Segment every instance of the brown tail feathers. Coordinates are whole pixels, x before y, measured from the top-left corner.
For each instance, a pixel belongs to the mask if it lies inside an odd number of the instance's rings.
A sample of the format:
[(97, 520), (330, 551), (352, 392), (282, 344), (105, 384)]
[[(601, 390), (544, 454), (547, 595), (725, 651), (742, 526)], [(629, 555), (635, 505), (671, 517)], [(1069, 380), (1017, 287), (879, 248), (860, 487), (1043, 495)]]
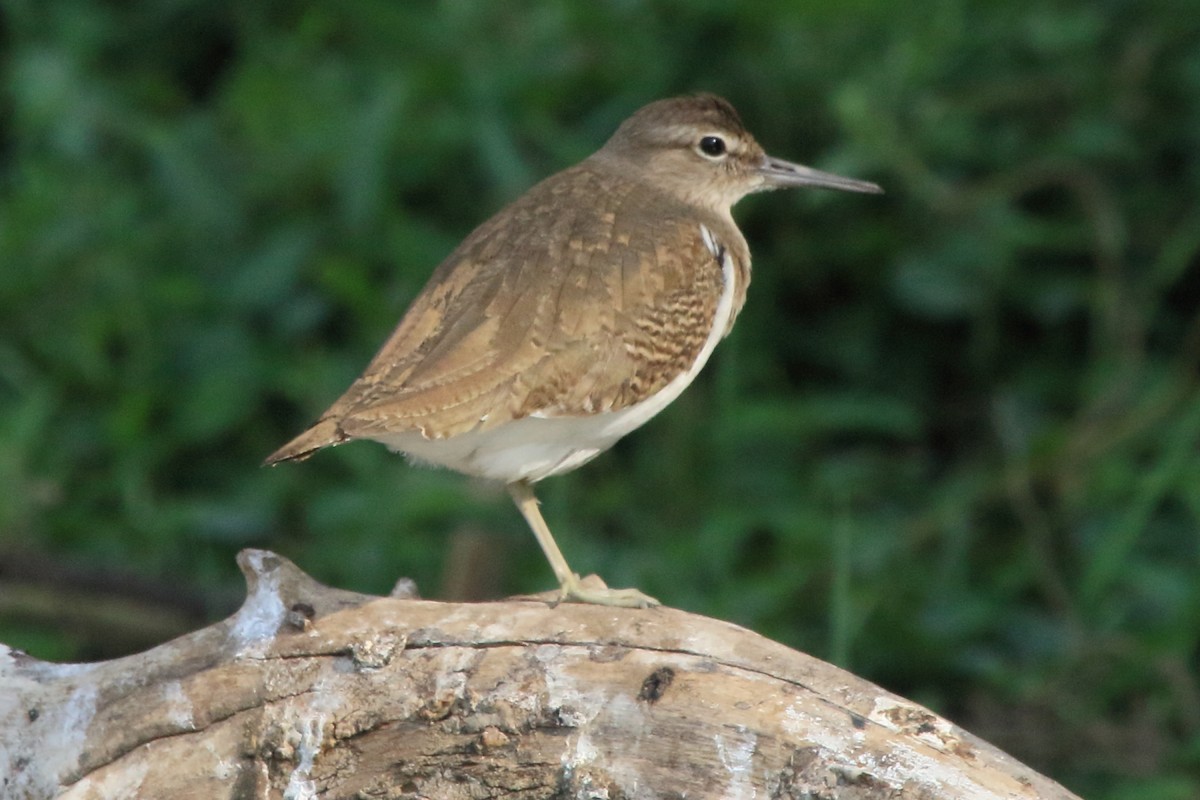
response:
[(349, 438), (341, 429), (337, 422), (331, 419), (322, 419), (264, 459), (263, 465), (269, 466), (285, 461), (301, 461), (307, 459), (319, 450), (345, 442)]

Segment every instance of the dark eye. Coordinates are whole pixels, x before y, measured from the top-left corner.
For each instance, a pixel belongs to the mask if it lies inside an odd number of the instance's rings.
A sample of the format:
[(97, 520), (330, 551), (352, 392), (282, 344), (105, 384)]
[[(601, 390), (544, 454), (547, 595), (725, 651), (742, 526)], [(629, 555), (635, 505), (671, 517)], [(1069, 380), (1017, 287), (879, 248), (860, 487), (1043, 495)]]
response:
[(709, 135), (702, 138), (699, 143), (699, 149), (705, 155), (711, 157), (718, 157), (726, 153), (726, 143), (721, 137)]

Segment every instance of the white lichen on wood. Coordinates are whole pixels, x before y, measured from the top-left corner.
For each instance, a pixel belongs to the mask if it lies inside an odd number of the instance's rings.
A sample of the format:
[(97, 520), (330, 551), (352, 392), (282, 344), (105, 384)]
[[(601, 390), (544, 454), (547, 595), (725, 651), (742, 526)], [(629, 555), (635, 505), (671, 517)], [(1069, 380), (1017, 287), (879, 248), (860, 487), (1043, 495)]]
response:
[(61, 797), (341, 798), (660, 798), (986, 798), (1066, 800), (1072, 794), (930, 712), (829, 665), (726, 623), (667, 609), (621, 610), (530, 601), (462, 605), (356, 595), (321, 586), (274, 554), (248, 550), (239, 559), (251, 587), (247, 602), (231, 619), (136, 656), (91, 666), (51, 665), (0, 649), (0, 796), (21, 800)]

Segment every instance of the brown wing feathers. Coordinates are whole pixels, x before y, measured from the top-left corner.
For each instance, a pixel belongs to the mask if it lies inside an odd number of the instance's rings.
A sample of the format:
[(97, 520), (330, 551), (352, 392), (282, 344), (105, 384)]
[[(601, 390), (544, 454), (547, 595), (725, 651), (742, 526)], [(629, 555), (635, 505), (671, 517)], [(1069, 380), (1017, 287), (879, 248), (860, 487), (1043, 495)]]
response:
[[(365, 372), (316, 424), (268, 458), (268, 462), (306, 457), (322, 447), (375, 434), (417, 429), (432, 437), (448, 436), (481, 426), (492, 426), (532, 414), (571, 415), (623, 408), (650, 394), (689, 367), (707, 338), (723, 284), (720, 268), (703, 243), (697, 223), (660, 216), (656, 231), (638, 224), (637, 186), (599, 186), (600, 176), (574, 174), (587, 170), (587, 162), (540, 184), (469, 236), (438, 270)], [(572, 205), (564, 192), (605, 191), (630, 195), (610, 213), (574, 218), (563, 209)], [(622, 259), (615, 264), (606, 254), (610, 245), (623, 245)]]

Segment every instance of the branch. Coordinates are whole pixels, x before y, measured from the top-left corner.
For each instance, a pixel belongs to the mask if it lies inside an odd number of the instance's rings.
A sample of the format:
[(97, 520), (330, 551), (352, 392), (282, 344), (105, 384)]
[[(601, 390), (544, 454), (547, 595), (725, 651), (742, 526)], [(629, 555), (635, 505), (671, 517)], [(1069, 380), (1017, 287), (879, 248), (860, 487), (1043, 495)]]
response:
[(1074, 798), (1068, 791), (948, 722), (837, 668), (733, 625), (667, 608), (628, 610), (523, 600), (465, 605), (367, 596), (321, 586), (277, 554), (248, 550), (238, 556), (249, 585), (248, 599), (234, 617), (140, 654), (97, 664), (57, 666), (0, 646), (0, 796), (17, 799), (66, 798), (495, 798), (856, 798)]

